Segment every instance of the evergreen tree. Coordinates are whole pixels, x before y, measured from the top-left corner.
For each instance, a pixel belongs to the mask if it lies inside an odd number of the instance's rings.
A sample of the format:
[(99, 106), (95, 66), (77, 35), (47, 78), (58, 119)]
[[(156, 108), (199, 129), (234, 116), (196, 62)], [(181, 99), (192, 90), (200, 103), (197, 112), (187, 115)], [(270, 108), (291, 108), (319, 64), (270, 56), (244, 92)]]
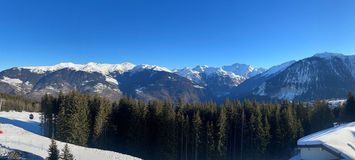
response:
[(68, 144), (67, 143), (63, 149), (62, 148), (62, 153), (60, 157), (61, 159), (62, 160), (74, 160), (74, 157), (70, 151), (69, 146), (68, 148)]
[(194, 159), (197, 160), (198, 158), (199, 145), (200, 141), (200, 136), (201, 122), (200, 113), (198, 112), (194, 114), (192, 121), (192, 130), (194, 146), (193, 145), (194, 151)]
[(54, 104), (54, 98), (51, 96), (46, 94), (42, 97), (41, 102), (42, 117), (43, 131), (44, 135), (49, 136), (47, 137), (52, 137), (54, 133), (53, 134), (54, 128), (54, 109), (55, 105)]
[(57, 126), (57, 135), (59, 139), (66, 142), (84, 146), (87, 145), (89, 134), (89, 126), (88, 117), (89, 111), (88, 106), (88, 102), (86, 97), (74, 92), (73, 92), (68, 95), (66, 95), (59, 106), (59, 110)]
[(350, 122), (355, 121), (355, 99), (353, 95), (351, 94), (353, 93), (349, 93), (348, 96), (348, 100), (347, 98), (346, 104), (343, 110), (342, 115), (342, 120), (346, 122)]
[(214, 126), (212, 122), (207, 122), (206, 131), (206, 143), (204, 144), (206, 147), (206, 158), (204, 159), (213, 159), (213, 157), (215, 157), (216, 150), (215, 147), (215, 139), (214, 130)]
[[(283, 159), (287, 158), (296, 145), (297, 140), (305, 134), (329, 127), (335, 119), (334, 110), (329, 108), (326, 104), (321, 102), (310, 105), (286, 102), (264, 103), (252, 102), (247, 100), (242, 103), (237, 101), (227, 101), (219, 106), (211, 102), (204, 103), (180, 104), (177, 108), (171, 102), (153, 101), (147, 103), (130, 98), (121, 98), (118, 103), (112, 104), (105, 99), (95, 96), (86, 96), (73, 92), (66, 95), (61, 94), (56, 98), (47, 95), (43, 97), (41, 105), (43, 109), (44, 125), (53, 128), (56, 137), (65, 142), (111, 150), (129, 154), (146, 159), (178, 159), (182, 160), (193, 159)], [(349, 96), (348, 102), (339, 115), (345, 116), (346, 112), (350, 113), (353, 99)]]
[(58, 151), (56, 143), (54, 139), (53, 140), (52, 138), (51, 143), (49, 147), (48, 154), (49, 152), (49, 157), (46, 159), (51, 160), (59, 160), (59, 149)]
[(100, 142), (97, 139), (103, 134), (104, 126), (107, 122), (108, 118), (108, 116), (110, 113), (110, 105), (109, 101), (103, 98), (101, 98), (97, 96), (94, 97), (89, 99), (88, 106), (89, 104), (89, 114), (90, 118), (87, 120), (89, 120), (89, 124), (90, 130), (89, 139), (90, 143), (95, 144), (95, 145)]
[(226, 154), (226, 135), (227, 120), (225, 108), (221, 108), (218, 119), (217, 124), (218, 129), (217, 140), (217, 147), (218, 157), (219, 157), (223, 158)]

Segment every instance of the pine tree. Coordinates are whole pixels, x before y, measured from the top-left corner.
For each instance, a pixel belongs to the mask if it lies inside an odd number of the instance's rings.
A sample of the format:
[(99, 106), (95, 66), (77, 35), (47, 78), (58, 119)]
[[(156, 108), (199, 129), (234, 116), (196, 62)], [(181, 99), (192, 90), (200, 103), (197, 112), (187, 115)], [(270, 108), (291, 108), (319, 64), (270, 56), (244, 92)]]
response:
[(57, 146), (56, 143), (54, 139), (51, 140), (51, 145), (49, 147), (48, 154), (49, 152), (49, 157), (46, 159), (51, 160), (59, 160), (59, 155), (60, 153), (58, 149), (57, 150)]
[(350, 122), (355, 120), (355, 99), (353, 95), (351, 94), (353, 93), (349, 93), (348, 96), (348, 100), (347, 98), (346, 104), (343, 110), (342, 115), (342, 120), (346, 122)]
[(89, 107), (89, 114), (90, 118), (87, 120), (89, 120), (89, 124), (90, 130), (89, 140), (91, 144), (97, 144), (97, 139), (103, 134), (104, 126), (106, 123), (108, 119), (108, 115), (110, 114), (110, 105), (109, 101), (103, 98), (101, 98), (97, 96), (96, 96), (92, 98), (91, 98), (88, 103)]
[(85, 146), (87, 143), (89, 135), (89, 124), (88, 117), (89, 111), (88, 106), (88, 102), (86, 97), (74, 92), (73, 92), (65, 96), (63, 102), (61, 102), (58, 116), (57, 128), (57, 134), (59, 139), (66, 142)]
[(198, 159), (198, 155), (200, 139), (200, 134), (201, 124), (200, 113), (198, 112), (194, 114), (192, 121), (193, 139), (194, 145), (193, 149), (194, 147), (194, 159), (196, 160)]
[(62, 153), (60, 157), (61, 159), (62, 160), (74, 160), (74, 157), (70, 151), (69, 146), (68, 148), (68, 144), (67, 143), (63, 149), (62, 148)]
[(54, 98), (51, 96), (46, 94), (46, 95), (43, 96), (41, 100), (41, 109), (43, 114), (42, 119), (43, 129), (44, 135), (49, 136), (47, 137), (52, 137), (54, 128), (54, 122), (53, 124), (54, 116), (53, 118), (54, 112), (54, 106), (53, 101), (54, 103)]
[(217, 148), (218, 156), (220, 157), (224, 157), (226, 153), (226, 126), (227, 120), (225, 108), (222, 108), (220, 111), (217, 123), (218, 130), (217, 139)]
[(212, 122), (207, 122), (206, 131), (206, 135), (207, 143), (203, 144), (206, 145), (207, 150), (206, 151), (206, 159), (213, 159), (213, 158), (215, 155), (216, 152), (215, 145), (216, 147), (215, 143), (214, 126)]

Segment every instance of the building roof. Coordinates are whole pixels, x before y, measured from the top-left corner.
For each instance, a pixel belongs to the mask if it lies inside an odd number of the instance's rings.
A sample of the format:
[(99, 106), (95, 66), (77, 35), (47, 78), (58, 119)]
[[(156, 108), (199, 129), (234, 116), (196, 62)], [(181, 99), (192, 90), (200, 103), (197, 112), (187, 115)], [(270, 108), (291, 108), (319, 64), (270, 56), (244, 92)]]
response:
[(355, 122), (351, 122), (353, 123), (343, 124), (336, 127), (335, 127), (320, 131), (302, 138), (298, 141), (298, 146), (314, 146), (321, 145), (339, 154), (343, 157), (350, 159), (355, 159)]

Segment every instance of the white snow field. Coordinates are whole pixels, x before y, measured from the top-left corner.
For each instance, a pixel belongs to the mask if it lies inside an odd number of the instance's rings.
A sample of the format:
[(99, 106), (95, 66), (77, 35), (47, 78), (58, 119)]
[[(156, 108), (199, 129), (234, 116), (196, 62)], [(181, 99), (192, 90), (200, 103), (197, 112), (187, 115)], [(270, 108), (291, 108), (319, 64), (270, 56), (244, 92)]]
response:
[[(31, 153), (45, 159), (48, 155), (47, 151), (51, 142), (49, 138), (42, 136), (41, 132), (40, 121), (40, 113), (21, 112), (17, 112), (11, 111), (9, 112), (0, 112), (0, 129), (3, 133), (0, 136), (0, 146), (4, 147), (25, 152)], [(122, 154), (115, 152), (83, 147), (75, 145), (68, 144), (70, 149), (74, 156), (76, 160), (133, 160), (140, 159), (131, 156)], [(62, 149), (66, 143), (56, 141), (59, 150), (63, 150)], [(34, 119), (30, 121), (29, 117), (30, 113), (34, 115)]]

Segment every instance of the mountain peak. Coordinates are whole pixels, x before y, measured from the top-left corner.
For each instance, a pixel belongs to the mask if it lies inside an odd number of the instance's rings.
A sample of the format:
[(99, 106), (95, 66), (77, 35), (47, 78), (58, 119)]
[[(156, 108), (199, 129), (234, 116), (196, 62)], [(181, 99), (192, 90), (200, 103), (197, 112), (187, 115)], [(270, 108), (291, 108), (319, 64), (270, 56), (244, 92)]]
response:
[(108, 74), (111, 72), (125, 72), (132, 69), (135, 65), (127, 62), (120, 64), (101, 64), (93, 62), (90, 62), (86, 64), (77, 64), (70, 62), (64, 62), (66, 63), (61, 63), (51, 66), (38, 66), (26, 67), (22, 67), (20, 68), (32, 70), (30, 71), (35, 73), (42, 74), (48, 72), (52, 72), (57, 71), (63, 69), (69, 69), (79, 71), (92, 72), (96, 72), (104, 74)]
[(318, 53), (313, 56), (314, 57), (324, 58), (328, 59), (334, 57), (340, 57), (340, 58), (345, 56), (345, 55), (338, 53), (324, 52), (322, 53)]
[(142, 64), (140, 65), (135, 66), (132, 70), (133, 72), (137, 71), (146, 70), (152, 70), (156, 71), (169, 72), (169, 73), (173, 72), (169, 69), (165, 67), (162, 67), (155, 65)]

